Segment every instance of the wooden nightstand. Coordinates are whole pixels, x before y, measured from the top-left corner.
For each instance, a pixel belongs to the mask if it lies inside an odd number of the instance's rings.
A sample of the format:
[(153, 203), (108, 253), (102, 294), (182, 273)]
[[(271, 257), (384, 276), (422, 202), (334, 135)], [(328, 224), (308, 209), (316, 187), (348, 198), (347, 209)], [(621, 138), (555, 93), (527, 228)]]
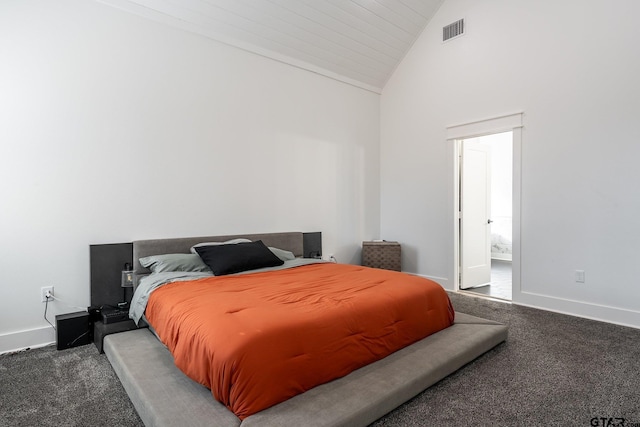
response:
[(384, 241), (364, 241), (362, 249), (362, 265), (369, 267), (392, 270), (397, 271), (401, 271), (401, 246), (398, 242)]

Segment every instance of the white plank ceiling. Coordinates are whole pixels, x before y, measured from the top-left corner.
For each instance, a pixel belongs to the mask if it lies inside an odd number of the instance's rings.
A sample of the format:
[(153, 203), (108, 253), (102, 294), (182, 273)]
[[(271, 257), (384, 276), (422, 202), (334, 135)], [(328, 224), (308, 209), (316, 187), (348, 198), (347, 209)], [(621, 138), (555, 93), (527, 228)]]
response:
[(386, 82), (444, 0), (98, 0), (104, 3), (167, 24), (200, 34), (218, 41), (345, 82), (380, 94)]

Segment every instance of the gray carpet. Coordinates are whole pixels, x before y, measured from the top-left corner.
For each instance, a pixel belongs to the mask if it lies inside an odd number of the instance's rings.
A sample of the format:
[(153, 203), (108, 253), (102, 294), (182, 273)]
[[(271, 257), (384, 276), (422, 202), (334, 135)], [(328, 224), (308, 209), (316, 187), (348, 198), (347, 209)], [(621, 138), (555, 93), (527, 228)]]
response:
[[(614, 418), (624, 418), (627, 425), (640, 424), (640, 330), (498, 302), (457, 294), (449, 294), (456, 310), (507, 324), (509, 328), (508, 340), (373, 424), (377, 427), (387, 426), (461, 425), (493, 426), (583, 426), (622, 425)], [(592, 418), (607, 418), (606, 423), (592, 424)]]
[[(372, 426), (538, 426), (561, 425), (590, 426), (592, 418), (612, 418), (610, 425), (619, 424), (614, 418), (625, 418), (625, 425), (640, 425), (640, 330), (603, 323), (456, 294), (450, 294), (456, 310), (509, 324), (509, 340), (463, 368), (376, 422)], [(61, 352), (49, 347), (0, 356), (0, 426), (143, 426), (104, 355), (98, 354), (93, 344)]]
[(91, 344), (71, 349), (58, 351), (52, 346), (0, 356), (0, 426), (63, 426), (70, 427), (93, 426), (144, 426), (104, 354), (99, 354), (95, 346)]

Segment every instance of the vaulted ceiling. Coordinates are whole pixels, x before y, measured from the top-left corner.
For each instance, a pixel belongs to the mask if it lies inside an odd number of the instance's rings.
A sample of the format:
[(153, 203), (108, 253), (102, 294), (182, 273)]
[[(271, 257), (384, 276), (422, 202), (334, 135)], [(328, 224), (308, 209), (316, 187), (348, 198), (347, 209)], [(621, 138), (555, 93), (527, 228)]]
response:
[(236, 47), (324, 75), (380, 94), (386, 82), (444, 0), (99, 0), (104, 3), (163, 23), (184, 29)]

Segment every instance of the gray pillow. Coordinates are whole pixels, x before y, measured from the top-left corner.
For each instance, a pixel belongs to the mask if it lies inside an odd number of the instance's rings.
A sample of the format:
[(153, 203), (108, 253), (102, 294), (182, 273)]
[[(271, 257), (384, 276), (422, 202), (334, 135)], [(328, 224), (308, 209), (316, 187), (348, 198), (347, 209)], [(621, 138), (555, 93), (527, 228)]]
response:
[(143, 267), (149, 268), (154, 273), (179, 271), (188, 272), (212, 272), (197, 254), (166, 254), (162, 255), (155, 255), (138, 259)]

